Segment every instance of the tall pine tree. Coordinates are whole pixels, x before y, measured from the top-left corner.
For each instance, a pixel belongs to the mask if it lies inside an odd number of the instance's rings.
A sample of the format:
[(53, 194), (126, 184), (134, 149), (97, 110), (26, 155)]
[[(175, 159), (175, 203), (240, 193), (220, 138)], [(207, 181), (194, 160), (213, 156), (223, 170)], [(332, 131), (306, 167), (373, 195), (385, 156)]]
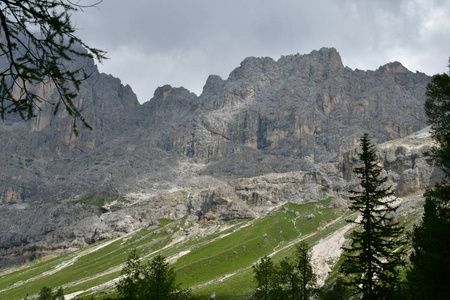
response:
[(355, 289), (358, 294), (364, 299), (370, 300), (375, 299), (391, 299), (399, 282), (398, 272), (403, 263), (403, 251), (401, 250), (402, 242), (400, 238), (402, 229), (394, 219), (394, 214), (397, 208), (394, 204), (395, 198), (390, 186), (386, 187), (387, 177), (382, 176), (382, 169), (378, 164), (375, 147), (370, 141), (366, 133), (361, 139), (361, 152), (359, 156), (363, 165), (354, 169), (360, 180), (360, 188), (352, 192), (350, 209), (360, 213), (360, 217), (353, 222), (359, 225), (351, 234), (351, 247), (344, 247), (346, 260), (343, 266), (343, 270), (348, 276), (348, 285)]
[(270, 257), (266, 256), (261, 258), (260, 262), (256, 264), (251, 268), (253, 268), (254, 278), (257, 283), (256, 288), (252, 296), (252, 299), (259, 300), (264, 300), (278, 297), (276, 296), (279, 292), (279, 287), (276, 274), (276, 268), (272, 261)]
[(301, 242), (297, 246), (296, 252), (297, 256), (297, 268), (299, 280), (299, 299), (304, 300), (310, 299), (310, 298), (313, 293), (315, 287), (314, 282), (315, 284), (315, 275), (313, 272), (310, 248), (306, 242)]
[(438, 74), (433, 77), (426, 90), (427, 99), (425, 105), (425, 109), (431, 129), (431, 135), (436, 144), (428, 154), (429, 162), (443, 170), (444, 176), (442, 182), (427, 190), (422, 223), (415, 227), (413, 234), (413, 244), (414, 252), (411, 258), (412, 267), (408, 274), (408, 279), (411, 292), (414, 299), (448, 299), (450, 294), (450, 216), (450, 87), (450, 77), (446, 74)]
[(278, 295), (281, 297), (276, 298), (272, 297), (271, 299), (287, 299), (304, 300), (311, 299), (315, 292), (315, 284), (316, 278), (313, 271), (311, 255), (311, 250), (306, 242), (302, 241), (297, 245), (295, 258), (286, 257), (276, 266), (278, 285), (275, 287), (279, 289)]

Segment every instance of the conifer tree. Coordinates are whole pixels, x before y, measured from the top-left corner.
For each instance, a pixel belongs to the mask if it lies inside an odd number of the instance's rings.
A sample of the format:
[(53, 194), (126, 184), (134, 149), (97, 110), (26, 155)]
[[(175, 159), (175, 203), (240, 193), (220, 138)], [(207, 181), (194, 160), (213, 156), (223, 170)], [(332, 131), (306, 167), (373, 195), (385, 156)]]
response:
[(46, 286), (45, 286), (43, 287), (42, 287), (39, 293), (39, 295), (38, 299), (41, 300), (52, 300), (52, 289)]
[(311, 262), (311, 255), (309, 247), (306, 242), (301, 242), (297, 247), (296, 251), (297, 257), (297, 268), (299, 275), (299, 299), (303, 300), (310, 299), (311, 296), (314, 290), (315, 274), (314, 274)]
[(277, 269), (277, 275), (279, 282), (280, 289), (282, 289), (286, 299), (298, 299), (299, 295), (300, 285), (300, 280), (298, 272), (296, 270), (296, 262), (292, 258), (288, 257), (284, 257), (280, 262)]
[(253, 266), (253, 270), (255, 281), (256, 279), (257, 285), (255, 291), (251, 299), (258, 299), (262, 300), (274, 298), (274, 293), (276, 293), (277, 287), (278, 282), (276, 276), (276, 270), (274, 265), (270, 257), (266, 256), (261, 258), (260, 262)]
[(257, 283), (252, 299), (268, 299), (275, 300), (279, 299), (286, 300), (288, 299), (303, 300), (311, 299), (315, 290), (315, 277), (311, 262), (310, 248), (306, 242), (300, 242), (297, 246), (295, 257), (284, 257), (278, 264), (274, 264), (270, 257), (264, 256), (259, 263), (253, 266), (254, 277)]
[(142, 266), (140, 260), (135, 248), (130, 253), (127, 259), (124, 267), (121, 272), (122, 277), (117, 284), (117, 290), (119, 295), (119, 299), (124, 299), (135, 300), (139, 299), (139, 292), (141, 288), (141, 281)]
[(448, 184), (450, 177), (450, 76), (444, 73), (433, 76), (431, 82), (427, 85), (426, 92), (425, 112), (428, 118), (428, 122), (431, 126), (431, 135), (436, 144), (427, 155), (429, 158), (429, 162), (439, 167), (444, 172), (445, 176), (443, 182)]
[(166, 262), (164, 257), (158, 255), (144, 268), (143, 275), (144, 276), (142, 294), (142, 299), (163, 300), (167, 300), (171, 299), (175, 300), (190, 299), (190, 289), (182, 289), (179, 283), (176, 282), (176, 274), (173, 268)]
[(277, 282), (273, 285), (272, 289), (275, 290), (271, 299), (276, 299), (273, 297), (277, 295), (278, 299), (296, 299), (305, 300), (311, 298), (315, 289), (315, 275), (312, 268), (310, 248), (306, 242), (302, 241), (296, 246), (296, 254), (294, 258), (287, 257), (283, 258), (278, 265), (275, 266), (276, 272), (276, 278)]
[[(58, 288), (54, 294), (52, 290), (52, 289), (46, 286), (45, 286), (41, 288), (41, 289), (38, 296), (38, 300), (65, 300), (63, 288), (61, 287)], [(29, 297), (25, 297), (26, 300)]]
[(368, 133), (361, 138), (361, 151), (359, 155), (362, 165), (353, 170), (360, 180), (360, 188), (352, 192), (350, 209), (359, 212), (360, 216), (353, 222), (358, 225), (351, 235), (351, 247), (344, 247), (346, 260), (343, 266), (344, 273), (349, 275), (347, 283), (364, 299), (370, 300), (375, 299), (391, 299), (399, 281), (398, 271), (403, 264), (403, 251), (401, 250), (402, 242), (400, 238), (402, 229), (394, 219), (394, 214), (397, 208), (394, 204), (394, 193), (390, 186), (386, 186), (387, 177), (382, 176), (382, 169), (378, 164), (375, 147), (368, 138)]
[(55, 293), (53, 297), (53, 300), (63, 300), (65, 299), (64, 294), (64, 292), (62, 287), (59, 287)]
[(161, 255), (156, 256), (149, 264), (142, 265), (139, 257), (134, 249), (130, 254), (121, 273), (122, 277), (117, 286), (117, 290), (119, 295), (119, 299), (134, 300), (183, 300), (191, 298), (191, 294), (190, 289), (181, 289), (180, 284), (176, 282), (176, 273), (169, 265)]
[(446, 74), (439, 74), (434, 76), (427, 86), (425, 109), (431, 129), (431, 135), (436, 144), (428, 154), (429, 162), (443, 170), (444, 176), (442, 182), (427, 190), (422, 223), (415, 227), (412, 241), (414, 252), (411, 258), (412, 267), (408, 274), (408, 278), (411, 294), (414, 299), (448, 299), (450, 292), (450, 238), (450, 183), (450, 76)]

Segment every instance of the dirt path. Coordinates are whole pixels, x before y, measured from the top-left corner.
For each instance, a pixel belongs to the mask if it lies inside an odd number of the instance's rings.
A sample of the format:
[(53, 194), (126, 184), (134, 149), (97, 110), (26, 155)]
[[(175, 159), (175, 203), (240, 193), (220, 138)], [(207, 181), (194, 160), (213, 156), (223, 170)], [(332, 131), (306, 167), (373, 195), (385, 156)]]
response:
[(336, 263), (340, 256), (342, 252), (341, 248), (345, 240), (344, 235), (350, 230), (355, 227), (355, 224), (348, 224), (325, 238), (319, 241), (316, 245), (312, 247), (311, 252), (311, 259), (314, 271), (316, 275), (316, 283), (318, 288), (323, 286), (328, 275), (331, 271), (331, 267)]

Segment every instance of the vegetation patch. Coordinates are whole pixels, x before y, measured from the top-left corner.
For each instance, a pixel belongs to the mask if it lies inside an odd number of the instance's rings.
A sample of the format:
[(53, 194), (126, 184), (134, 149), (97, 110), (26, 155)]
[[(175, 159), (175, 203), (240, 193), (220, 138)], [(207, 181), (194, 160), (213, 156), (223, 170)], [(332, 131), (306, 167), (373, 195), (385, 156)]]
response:
[[(66, 294), (82, 291), (97, 287), (118, 277), (121, 269), (131, 250), (135, 248), (146, 263), (158, 254), (173, 258), (172, 265), (183, 288), (191, 286), (193, 295), (199, 299), (209, 299), (212, 293), (216, 293), (216, 299), (237, 299), (249, 294), (254, 286), (251, 266), (262, 257), (280, 251), (273, 256), (275, 262), (282, 257), (293, 253), (296, 240), (307, 238), (309, 245), (316, 235), (318, 239), (346, 223), (342, 220), (336, 221), (331, 225), (325, 226), (340, 217), (343, 211), (327, 207), (328, 198), (319, 202), (302, 204), (288, 203), (279, 210), (256, 220), (241, 220), (211, 224), (194, 224), (185, 217), (179, 220), (159, 219), (158, 224), (150, 229), (143, 229), (115, 240), (107, 240), (56, 258), (31, 264), (27, 267), (0, 277), (0, 284), (3, 288), (0, 294), (1, 299), (22, 299), (27, 295), (36, 295), (43, 286), (52, 288), (63, 287)], [(113, 284), (106, 290), (91, 291), (87, 293), (98, 299), (114, 296), (115, 292)], [(315, 218), (307, 218), (310, 214), (315, 214)], [(93, 199), (82, 199), (87, 202), (93, 202)]]

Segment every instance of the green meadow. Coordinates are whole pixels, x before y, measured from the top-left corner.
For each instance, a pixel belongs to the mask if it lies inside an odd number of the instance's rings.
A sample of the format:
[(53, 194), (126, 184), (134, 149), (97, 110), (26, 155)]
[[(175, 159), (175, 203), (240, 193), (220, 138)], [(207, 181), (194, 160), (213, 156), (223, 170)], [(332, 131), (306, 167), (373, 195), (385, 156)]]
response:
[(328, 207), (329, 198), (319, 202), (300, 204), (289, 203), (261, 218), (215, 223), (194, 223), (186, 217), (178, 220), (159, 220), (159, 225), (153, 228), (137, 231), (113, 240), (106, 240), (93, 244), (88, 247), (57, 257), (48, 257), (35, 261), (16, 269), (3, 272), (0, 276), (0, 299), (22, 299), (26, 296), (33, 297), (44, 286), (53, 288), (62, 287), (66, 296), (72, 294), (79, 298), (90, 298), (99, 299), (115, 296), (115, 281), (120, 275), (120, 271), (130, 251), (135, 248), (145, 262), (158, 254), (165, 256), (176, 270), (178, 281), (185, 287), (190, 287), (196, 299), (210, 299), (211, 294), (216, 293), (216, 299), (242, 299), (250, 295), (254, 287), (252, 267), (262, 256), (269, 255), (276, 261), (286, 256), (293, 255), (296, 243), (304, 239), (312, 246), (320, 240), (346, 224), (346, 210)]

